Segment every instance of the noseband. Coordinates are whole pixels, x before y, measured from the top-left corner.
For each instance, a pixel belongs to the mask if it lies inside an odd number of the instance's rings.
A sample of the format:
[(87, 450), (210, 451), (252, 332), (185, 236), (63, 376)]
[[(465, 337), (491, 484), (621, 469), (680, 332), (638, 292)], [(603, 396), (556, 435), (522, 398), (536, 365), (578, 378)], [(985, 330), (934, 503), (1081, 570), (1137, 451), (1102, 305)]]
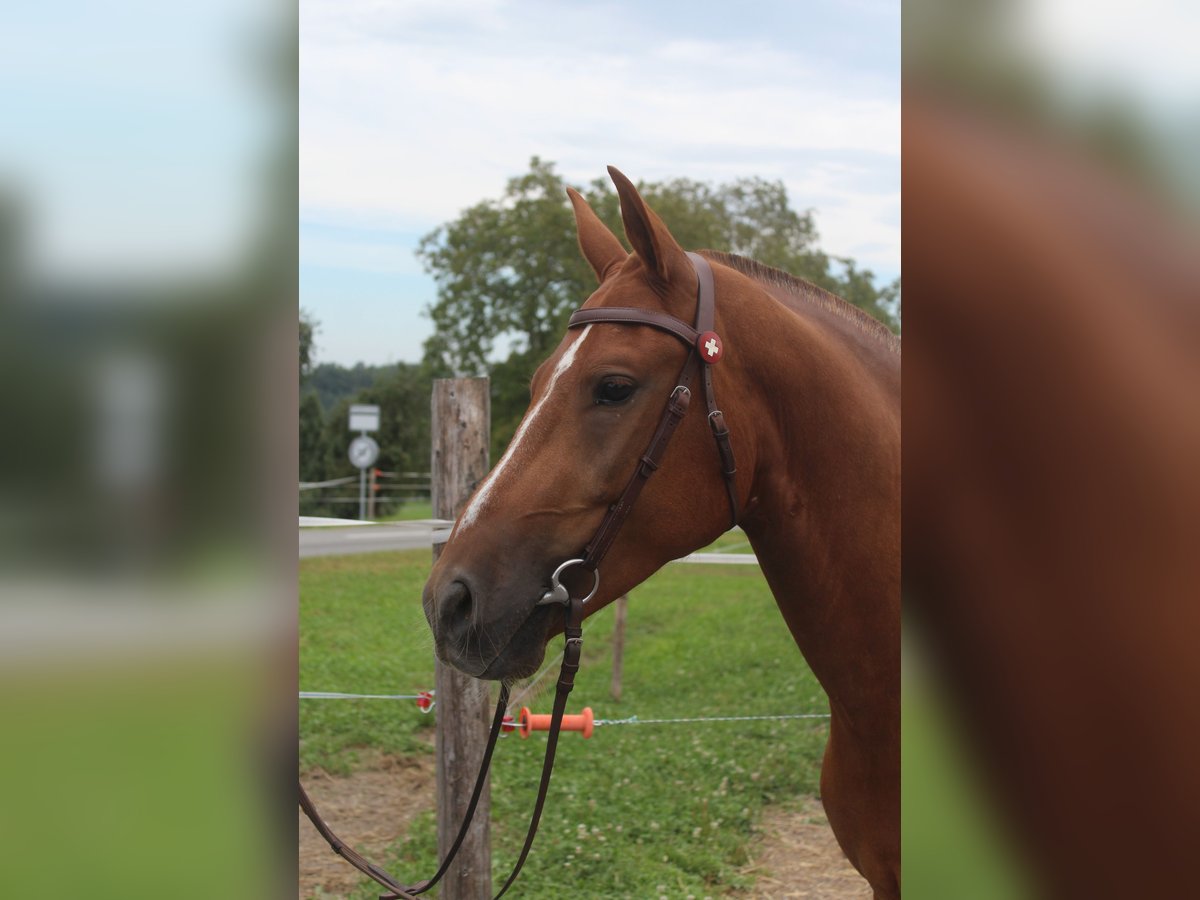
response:
[(630, 307), (609, 307), (578, 309), (567, 322), (570, 329), (593, 324), (629, 324), (649, 326), (675, 336), (690, 349), (653, 437), (619, 498), (608, 510), (597, 531), (584, 550), (582, 557), (564, 562), (553, 574), (550, 588), (539, 601), (539, 605), (567, 603), (570, 594), (558, 579), (564, 570), (576, 564), (592, 571), (594, 579), (592, 589), (585, 599), (589, 601), (599, 587), (599, 565), (610, 549), (646, 482), (658, 468), (676, 428), (688, 411), (691, 399), (691, 382), (698, 369), (701, 377), (710, 427), (716, 443), (730, 507), (731, 526), (738, 523), (740, 516), (735, 479), (736, 467), (728, 430), (722, 412), (717, 406), (712, 380), (712, 368), (723, 358), (723, 343), (715, 331), (715, 292), (713, 274), (708, 261), (698, 254), (688, 252), (688, 256), (697, 276), (697, 308), (694, 326), (664, 312)]
[[(698, 278), (696, 319), (694, 327), (666, 313), (636, 308), (620, 307), (579, 309), (570, 317), (568, 328), (604, 323), (646, 325), (677, 336), (690, 350), (651, 441), (618, 500), (611, 506), (581, 557), (562, 562), (552, 575), (550, 588), (537, 605), (564, 605), (566, 613), (564, 631), (566, 642), (553, 706), (539, 789), (525, 842), (516, 864), (496, 897), (500, 898), (515, 881), (532, 847), (550, 782), (562, 720), (581, 655), (584, 604), (594, 596), (599, 587), (599, 565), (608, 552), (647, 480), (659, 467), (672, 436), (689, 409), (692, 379), (699, 370), (708, 410), (708, 421), (717, 446), (734, 526), (740, 517), (735, 481), (736, 468), (724, 416), (716, 404), (712, 381), (712, 367), (721, 360), (725, 348), (715, 330), (715, 293), (713, 276), (708, 261), (696, 253), (687, 253)], [(492, 754), (502, 726), (509, 696), (509, 685), (502, 684), (479, 774), (459, 832), (436, 874), (430, 879), (411, 885), (402, 884), (388, 873), (364, 858), (333, 833), (300, 784), (300, 806), (334, 851), (389, 891), (381, 900), (412, 899), (434, 886), (446, 873), (464, 839), (481, 796)], [(585, 598), (573, 597), (560, 580), (563, 571), (579, 565), (593, 572), (593, 585)]]

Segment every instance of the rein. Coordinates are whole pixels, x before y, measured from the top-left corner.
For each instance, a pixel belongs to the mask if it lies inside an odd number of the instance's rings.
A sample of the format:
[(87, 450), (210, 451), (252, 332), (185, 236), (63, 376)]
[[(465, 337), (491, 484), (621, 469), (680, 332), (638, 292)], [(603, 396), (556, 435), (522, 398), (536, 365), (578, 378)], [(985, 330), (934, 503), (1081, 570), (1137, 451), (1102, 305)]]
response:
[[(599, 586), (599, 565), (608, 552), (647, 480), (659, 467), (673, 433), (688, 411), (691, 398), (691, 380), (699, 367), (710, 427), (717, 446), (734, 526), (740, 517), (735, 481), (736, 466), (723, 414), (716, 404), (710, 370), (722, 358), (724, 347), (715, 330), (715, 287), (709, 262), (696, 253), (687, 253), (698, 277), (696, 318), (694, 327), (668, 314), (645, 309), (612, 307), (577, 310), (569, 319), (568, 329), (599, 323), (646, 325), (669, 333), (680, 339), (690, 350), (653, 437), (617, 501), (609, 509), (581, 557), (561, 563), (551, 577), (551, 587), (535, 605), (564, 605), (566, 617), (564, 632), (566, 643), (556, 689), (538, 793), (523, 847), (515, 866), (494, 899), (502, 897), (518, 877), (534, 842), (551, 779), (561, 725), (580, 660), (584, 604), (594, 596)], [(299, 788), (300, 807), (332, 849), (360, 871), (390, 891), (379, 900), (410, 900), (434, 886), (447, 872), (465, 838), (480, 799), (509, 698), (509, 686), (503, 683), (480, 769), (460, 830), (433, 878), (405, 886), (344, 843), (326, 823), (300, 783)], [(592, 571), (594, 581), (590, 592), (583, 598), (573, 597), (559, 579), (564, 570), (577, 565)]]
[[(509, 697), (509, 685), (502, 684), (486, 747), (470, 801), (456, 838), (435, 874), (429, 879), (410, 885), (403, 884), (351, 848), (335, 834), (322, 817), (301, 783), (299, 787), (300, 807), (335, 853), (390, 892), (381, 896), (379, 900), (412, 900), (438, 883), (448, 870), (464, 840), (474, 816), (487, 776), (493, 752), (501, 730)], [(502, 897), (517, 878), (533, 845), (551, 779), (559, 735), (568, 697), (573, 688), (575, 675), (578, 670), (582, 644), (583, 598), (570, 598), (566, 604), (565, 649), (556, 690), (541, 777), (534, 809), (524, 844), (517, 862), (495, 899)]]

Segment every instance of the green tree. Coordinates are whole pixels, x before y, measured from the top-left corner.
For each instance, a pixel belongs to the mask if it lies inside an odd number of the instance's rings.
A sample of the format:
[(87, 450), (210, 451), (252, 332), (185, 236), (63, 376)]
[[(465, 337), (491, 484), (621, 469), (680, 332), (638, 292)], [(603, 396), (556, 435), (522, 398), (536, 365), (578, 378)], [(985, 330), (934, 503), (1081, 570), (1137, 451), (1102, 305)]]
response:
[(393, 366), (385, 365), (366, 365), (360, 362), (351, 367), (347, 367), (334, 363), (323, 362), (312, 367), (305, 383), (306, 387), (317, 394), (323, 410), (329, 411), (341, 400), (359, 395), (358, 393), (370, 387), (378, 380), (391, 372)]
[(428, 472), (430, 463), (431, 379), (423, 366), (410, 364), (397, 364), (370, 387), (358, 394), (354, 402), (379, 405), (381, 413), (380, 430), (373, 435), (380, 446), (380, 458), (376, 466), (384, 470), (402, 472)]
[(321, 406), (317, 394), (307, 390), (301, 400), (299, 410), (299, 431), (298, 435), (299, 453), (299, 477), (301, 481), (319, 481), (325, 478), (326, 452), (324, 426)]
[[(436, 333), (425, 344), (425, 361), (432, 375), (487, 374), (492, 378), (493, 456), (506, 446), (528, 402), (528, 382), (534, 370), (558, 344), (570, 313), (595, 289), (594, 274), (578, 252), (573, 214), (563, 184), (552, 163), (533, 157), (528, 172), (509, 180), (501, 198), (481, 201), (424, 237), (416, 252), (437, 283), (437, 299), (428, 309)], [(899, 283), (877, 289), (873, 274), (848, 259), (832, 257), (820, 250), (813, 212), (792, 210), (783, 183), (751, 177), (716, 185), (684, 179), (639, 185), (639, 190), (684, 247), (717, 249), (747, 256), (813, 282), (836, 293), (898, 330)], [(616, 192), (606, 179), (577, 188), (616, 235), (623, 235)]]
[(301, 309), (299, 316), (299, 377), (302, 385), (311, 373), (315, 356), (314, 337), (319, 326), (312, 316)]
[(324, 478), (325, 458), (322, 407), (317, 395), (307, 383), (312, 373), (315, 357), (314, 336), (319, 327), (311, 315), (302, 310), (299, 315), (299, 376), (301, 387), (301, 398), (298, 413), (298, 437), (299, 477), (301, 481), (316, 481)]
[(550, 164), (533, 158), (529, 173), (509, 180), (503, 199), (482, 201), (422, 239), (417, 252), (438, 285), (438, 301), (427, 310), (435, 326), (435, 335), (426, 345), (426, 360), (436, 367), (458, 374), (486, 374), (498, 337), (510, 337), (513, 352), (545, 356), (557, 343), (568, 311), (579, 305), (594, 287), (594, 276), (578, 252), (571, 210), (561, 181)]

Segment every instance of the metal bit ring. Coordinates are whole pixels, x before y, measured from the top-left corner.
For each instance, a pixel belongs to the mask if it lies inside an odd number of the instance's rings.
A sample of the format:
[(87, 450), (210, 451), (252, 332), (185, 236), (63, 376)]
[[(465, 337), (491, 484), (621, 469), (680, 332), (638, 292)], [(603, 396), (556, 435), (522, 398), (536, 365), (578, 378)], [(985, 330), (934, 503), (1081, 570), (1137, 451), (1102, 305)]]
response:
[[(551, 576), (551, 587), (543, 595), (536, 605), (569, 604), (570, 600), (568, 589), (561, 583), (560, 578), (561, 573), (568, 568), (575, 565), (583, 565), (585, 561), (581, 558), (567, 560), (559, 565)], [(594, 582), (591, 591), (580, 601), (585, 604), (596, 594), (600, 583), (600, 577), (598, 569), (593, 570)]]

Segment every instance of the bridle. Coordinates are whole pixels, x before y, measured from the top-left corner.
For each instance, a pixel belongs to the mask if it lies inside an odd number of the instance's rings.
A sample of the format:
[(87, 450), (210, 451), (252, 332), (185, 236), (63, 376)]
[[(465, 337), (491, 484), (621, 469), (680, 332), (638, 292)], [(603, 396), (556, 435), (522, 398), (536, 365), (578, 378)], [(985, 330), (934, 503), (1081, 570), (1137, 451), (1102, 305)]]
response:
[[(717, 407), (712, 382), (712, 367), (721, 360), (725, 349), (715, 330), (715, 287), (710, 263), (697, 253), (686, 253), (697, 275), (697, 308), (694, 326), (666, 313), (639, 308), (603, 307), (577, 310), (569, 319), (568, 329), (594, 324), (629, 324), (649, 326), (676, 336), (690, 349), (651, 441), (617, 501), (610, 507), (581, 557), (562, 562), (551, 576), (551, 586), (535, 605), (564, 605), (566, 617), (564, 632), (566, 641), (555, 695), (539, 789), (526, 838), (517, 862), (494, 900), (499, 900), (516, 879), (533, 845), (549, 785), (567, 698), (573, 687), (581, 652), (584, 605), (599, 590), (599, 568), (650, 476), (658, 469), (675, 430), (688, 411), (691, 399), (691, 383), (698, 369), (708, 411), (708, 420), (717, 448), (734, 526), (740, 521), (740, 511), (735, 482), (736, 468), (728, 430), (721, 410)], [(334, 851), (389, 891), (381, 900), (411, 899), (433, 887), (444, 876), (463, 842), (480, 799), (498, 736), (502, 729), (509, 698), (509, 685), (502, 684), (480, 769), (460, 830), (434, 877), (412, 885), (403, 885), (345, 844), (324, 821), (301, 784), (298, 789), (301, 808)], [(590, 592), (584, 597), (573, 597), (561, 580), (562, 573), (577, 565), (590, 571), (594, 577)]]
[(715, 331), (715, 291), (711, 267), (705, 258), (695, 253), (687, 253), (697, 276), (697, 309), (694, 327), (669, 314), (647, 309), (626, 307), (601, 307), (576, 310), (568, 321), (568, 329), (594, 324), (632, 324), (652, 327), (675, 336), (690, 349), (654, 435), (619, 498), (609, 509), (581, 557), (562, 563), (552, 576), (551, 587), (538, 604), (566, 603), (568, 595), (558, 576), (570, 566), (580, 566), (593, 572), (594, 584), (585, 601), (593, 596), (599, 585), (599, 565), (611, 547), (646, 482), (659, 467), (672, 436), (689, 409), (693, 376), (699, 367), (708, 414), (708, 420), (718, 451), (730, 506), (732, 525), (736, 525), (740, 516), (735, 480), (736, 468), (728, 430), (723, 413), (717, 406), (712, 381), (712, 368), (724, 355), (723, 343)]

